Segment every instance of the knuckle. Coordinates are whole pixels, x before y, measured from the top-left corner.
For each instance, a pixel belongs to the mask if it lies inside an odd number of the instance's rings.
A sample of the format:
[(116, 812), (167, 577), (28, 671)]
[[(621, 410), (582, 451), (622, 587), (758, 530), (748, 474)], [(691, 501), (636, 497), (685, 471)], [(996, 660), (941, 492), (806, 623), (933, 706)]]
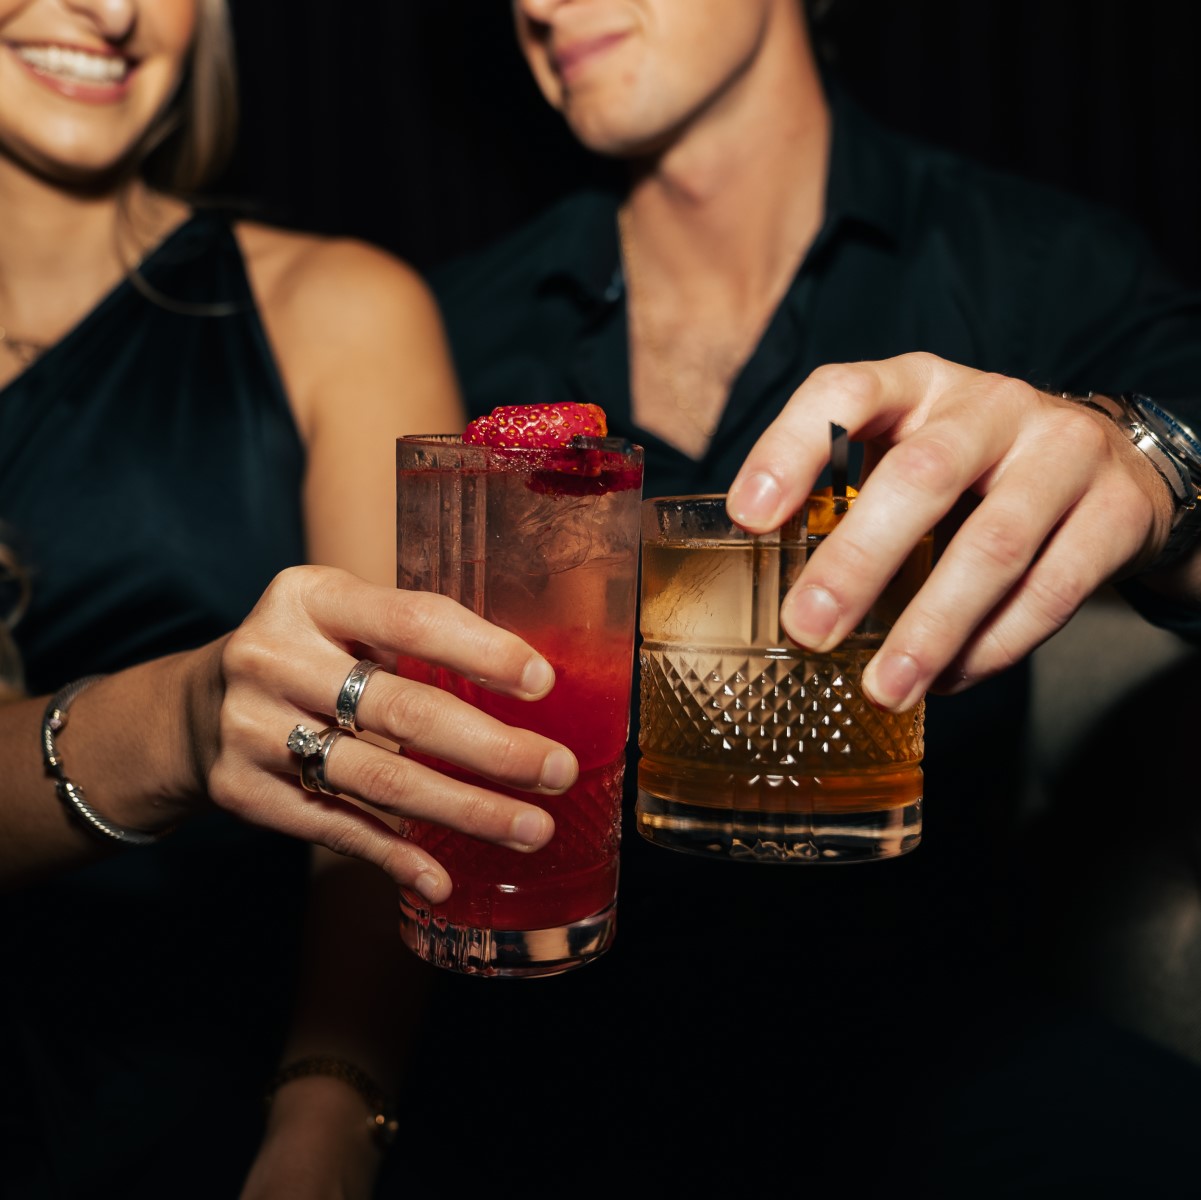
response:
[(511, 783), (522, 783), (535, 774), (530, 768), (532, 757), (521, 734), (507, 730), (489, 738), (486, 751), (489, 773), (496, 779)]
[(222, 648), (221, 659), (222, 672), (228, 681), (246, 676), (253, 676), (257, 670), (257, 664), (261, 653), (257, 638), (245, 624), (237, 628), (226, 640)]
[(398, 679), (387, 695), (380, 699), (380, 715), (386, 731), (402, 745), (407, 746), (412, 744), (415, 737), (440, 723), (440, 709), (441, 694), (428, 686)]
[(295, 648), (286, 639), (272, 635), (272, 624), (248, 620), (232, 632), (225, 641), (221, 653), (221, 671), (227, 687), (246, 685), (261, 687), (271, 678), (287, 671), (295, 657)]
[(975, 553), (1007, 577), (1016, 575), (1026, 568), (1033, 556), (1033, 548), (1030, 544), (1026, 525), (1009, 513), (991, 513), (983, 507), (977, 510), (976, 518), (972, 524), (972, 544)]
[(1032, 396), (1037, 394), (1033, 388), (1021, 381), (993, 372), (983, 372), (972, 382), (973, 402), (1000, 405), (1015, 400), (1027, 400)]
[(501, 818), (499, 808), (502, 801), (483, 791), (473, 790), (465, 792), (458, 800), (456, 806), (458, 810), (455, 824), (460, 830), (482, 836), (490, 833), (500, 824)]
[(828, 363), (817, 366), (809, 377), (809, 381), (815, 388), (827, 393), (839, 394), (846, 399), (850, 399), (858, 403), (866, 403), (874, 393), (876, 382), (872, 373), (863, 367), (853, 363)]
[(291, 604), (292, 598), (304, 591), (307, 567), (295, 565), (282, 569), (271, 579), (264, 590), (259, 606), (269, 609), (281, 604)]
[(890, 467), (909, 489), (925, 495), (938, 496), (954, 491), (957, 495), (963, 488), (963, 456), (959, 448), (948, 438), (935, 432), (923, 432), (897, 444), (890, 453)]
[(403, 642), (410, 642), (418, 644), (445, 631), (452, 621), (452, 605), (458, 607), (453, 600), (436, 593), (416, 591), (400, 591), (395, 594), (392, 622)]
[(1053, 574), (1034, 572), (1028, 581), (1027, 605), (1048, 628), (1060, 628), (1075, 613), (1086, 593), (1085, 585), (1077, 575), (1060, 570)]
[(403, 756), (393, 753), (383, 753), (369, 755), (357, 768), (352, 782), (349, 778), (343, 778), (344, 790), (390, 808), (395, 807), (398, 796), (406, 791), (409, 782), (410, 766)]
[(917, 350), (905, 353), (902, 357), (916, 369), (923, 371), (932, 376), (946, 367), (946, 360), (931, 352), (922, 350)]
[(321, 843), (335, 853), (343, 856), (375, 861), (371, 852), (372, 840), (362, 826), (356, 823), (345, 824), (340, 821), (334, 828), (323, 834)]
[(1112, 453), (1112, 436), (1118, 431), (1107, 418), (1091, 412), (1077, 404), (1068, 403), (1056, 410), (1050, 419), (1049, 437), (1055, 439), (1055, 443), (1064, 446), (1075, 456), (1089, 458), (1104, 458)]

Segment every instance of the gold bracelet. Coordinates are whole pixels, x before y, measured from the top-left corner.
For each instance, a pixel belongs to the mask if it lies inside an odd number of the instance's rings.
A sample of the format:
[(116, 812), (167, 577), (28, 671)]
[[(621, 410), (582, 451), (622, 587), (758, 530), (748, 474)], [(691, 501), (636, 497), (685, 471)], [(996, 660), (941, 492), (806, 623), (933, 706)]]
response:
[(95, 835), (129, 846), (146, 846), (156, 842), (167, 833), (154, 834), (121, 826), (100, 815), (87, 801), (82, 787), (66, 776), (56, 742), (56, 736), (67, 724), (69, 706), (77, 696), (104, 676), (92, 675), (73, 682), (52, 696), (46, 707), (41, 728), (41, 737), (44, 767), (47, 775), (55, 780), (56, 793), (72, 815), (87, 829)]
[(376, 1082), (356, 1064), (332, 1055), (312, 1055), (294, 1061), (280, 1069), (269, 1082), (264, 1099), (266, 1105), (270, 1105), (280, 1087), (297, 1078), (315, 1075), (323, 1075), (339, 1079), (354, 1088), (366, 1101), (370, 1112), (369, 1125), (372, 1135), (381, 1147), (391, 1146), (397, 1136), (399, 1125), (393, 1105)]

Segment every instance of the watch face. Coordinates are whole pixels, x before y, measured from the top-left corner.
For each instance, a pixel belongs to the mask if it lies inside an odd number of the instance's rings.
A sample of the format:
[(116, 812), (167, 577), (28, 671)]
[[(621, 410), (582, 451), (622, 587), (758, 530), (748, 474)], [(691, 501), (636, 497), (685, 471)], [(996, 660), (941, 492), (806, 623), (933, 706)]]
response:
[(1191, 428), (1144, 395), (1130, 397), (1135, 409), (1144, 420), (1148, 428), (1163, 445), (1174, 454), (1187, 470), (1194, 483), (1201, 487), (1201, 441)]

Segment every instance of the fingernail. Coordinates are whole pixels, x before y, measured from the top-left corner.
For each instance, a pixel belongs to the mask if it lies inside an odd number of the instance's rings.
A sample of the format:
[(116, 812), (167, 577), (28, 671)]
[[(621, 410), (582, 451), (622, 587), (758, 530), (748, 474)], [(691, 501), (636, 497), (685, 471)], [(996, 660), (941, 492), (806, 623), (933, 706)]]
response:
[(809, 649), (820, 650), (825, 648), (824, 643), (840, 616), (840, 608), (834, 597), (825, 589), (814, 586), (804, 588), (786, 601), (781, 614), (781, 619), (789, 636), (801, 646)]
[(427, 900), (436, 904), (445, 898), (446, 888), (446, 881), (444, 877), (434, 872), (425, 872), (418, 876), (414, 883), (415, 890)]
[(522, 813), (513, 820), (510, 832), (510, 840), (522, 846), (529, 846), (540, 845), (546, 838), (548, 817), (541, 812), (527, 811)]
[(574, 755), (566, 749), (554, 749), (545, 758), (539, 782), (540, 786), (549, 790), (560, 791), (570, 786), (576, 780), (577, 766)]
[(890, 654), (885, 656), (877, 655), (864, 670), (863, 685), (869, 699), (880, 707), (895, 711), (903, 711), (920, 698), (920, 692), (914, 695), (919, 676), (919, 666), (915, 659), (907, 655)]
[(738, 482), (732, 489), (727, 503), (730, 517), (738, 524), (755, 528), (772, 526), (781, 499), (781, 489), (777, 479), (765, 472), (757, 472)]
[(521, 677), (520, 684), (523, 691), (534, 696), (539, 696), (550, 690), (554, 682), (554, 671), (548, 662), (539, 656), (535, 656), (528, 660)]

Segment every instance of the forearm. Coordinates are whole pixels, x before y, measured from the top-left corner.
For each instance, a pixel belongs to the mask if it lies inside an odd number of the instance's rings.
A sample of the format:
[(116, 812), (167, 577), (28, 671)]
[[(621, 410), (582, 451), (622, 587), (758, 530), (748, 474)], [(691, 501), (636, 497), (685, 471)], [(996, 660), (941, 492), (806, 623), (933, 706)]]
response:
[[(364, 1073), (388, 1097), (394, 1096), (404, 1069), (408, 1048), (422, 1022), (430, 969), (405, 950), (398, 937), (396, 886), (377, 869), (319, 850), (310, 897), (305, 949), (294, 1022), (280, 1065), (284, 1067), (313, 1057), (337, 1059)], [(380, 1131), (372, 1122), (376, 1107), (350, 1081), (320, 1073), (303, 1074), (282, 1084), (272, 1095), (263, 1145), (244, 1192), (245, 1198), (280, 1194), (281, 1188), (300, 1197), (325, 1195), (336, 1179), (347, 1196), (367, 1195), (384, 1157)]]
[(373, 866), (316, 848), (298, 999), (291, 1034), (284, 1052), (283, 1064), (311, 1054), (336, 1055), (360, 1066), (391, 1095), (398, 1082), (410, 1019), (422, 1010), (428, 986), (428, 968), (409, 953), (400, 941), (398, 927), (398, 892), (395, 883)]
[[(215, 730), (209, 729), (218, 705), (207, 698), (220, 690), (219, 643), (196, 651), (155, 660), (101, 679), (75, 697), (56, 742), (65, 774), (85, 791), (88, 803), (109, 822), (153, 834), (165, 832), (206, 802), (198, 748), (206, 741), (215, 741)], [(11, 888), (126, 850), (88, 829), (59, 797), (42, 761), (41, 727), (48, 699), (47, 695), (0, 704), (0, 748), (5, 764), (3, 801), (0, 805), (0, 887)]]

